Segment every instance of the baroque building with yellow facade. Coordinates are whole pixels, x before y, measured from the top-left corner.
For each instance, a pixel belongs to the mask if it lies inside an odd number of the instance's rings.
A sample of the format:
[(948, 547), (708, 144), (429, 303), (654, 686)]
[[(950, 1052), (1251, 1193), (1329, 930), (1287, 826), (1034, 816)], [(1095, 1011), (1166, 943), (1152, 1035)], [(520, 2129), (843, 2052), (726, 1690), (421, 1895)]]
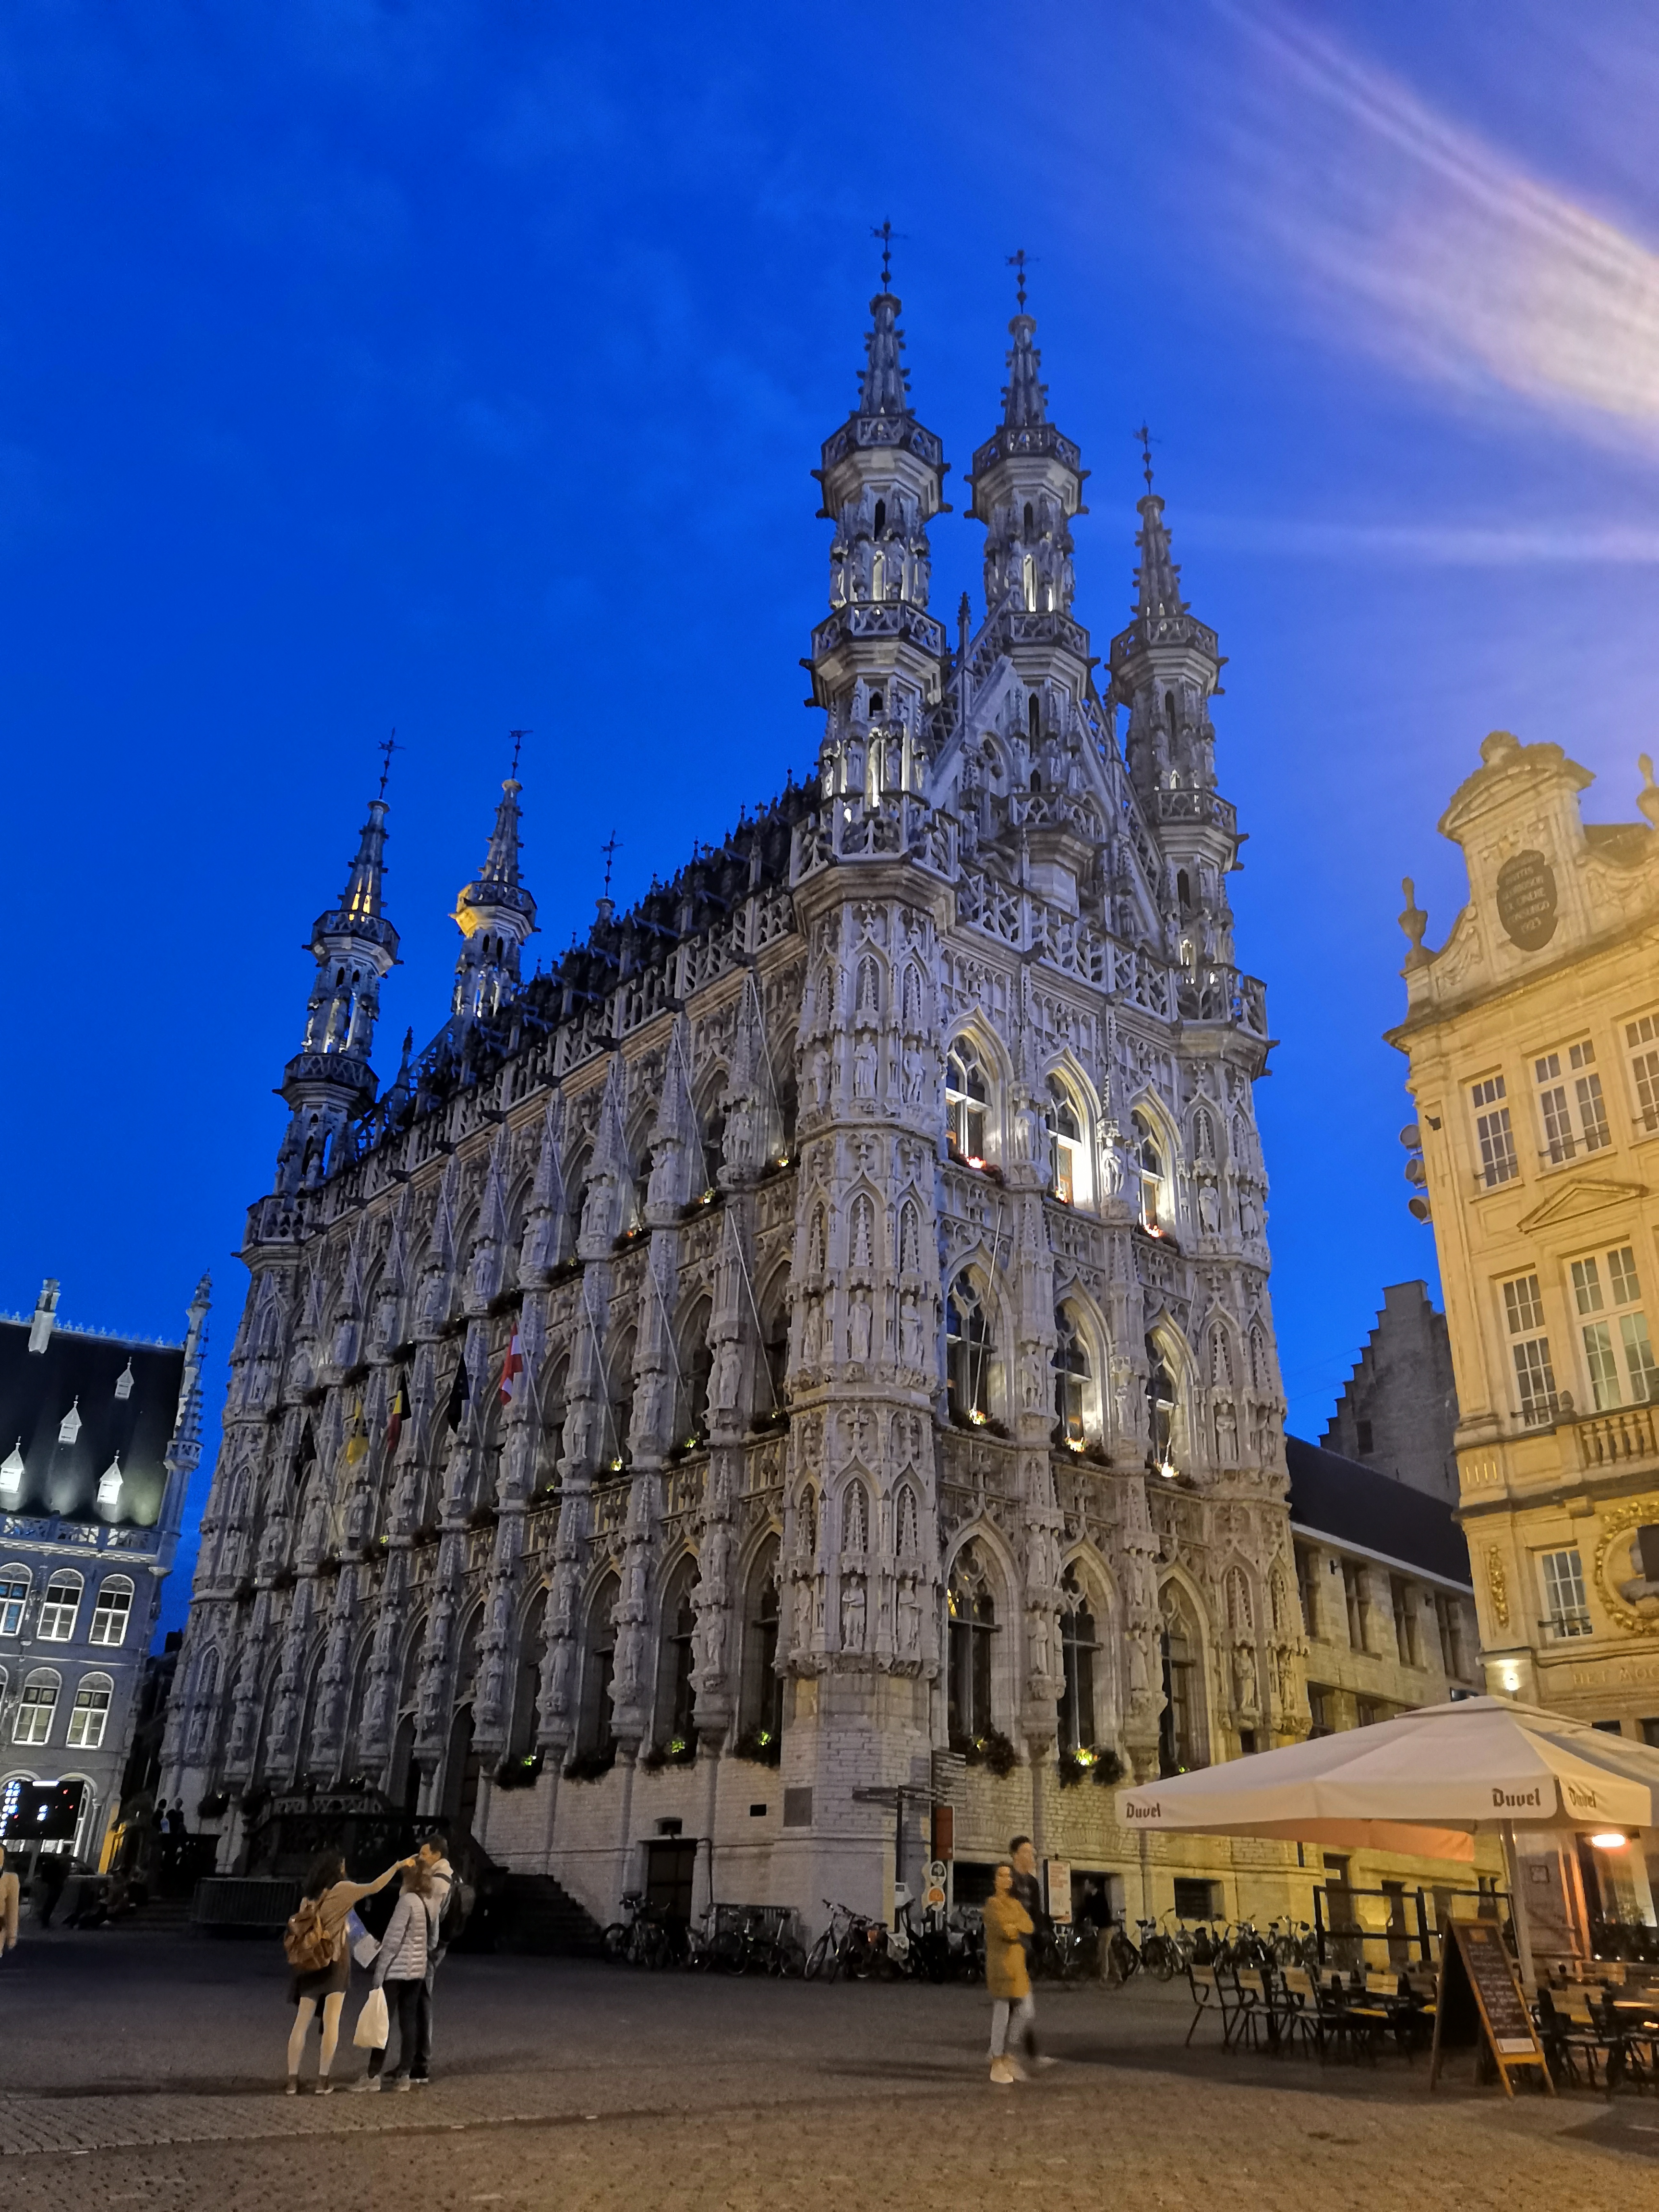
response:
[[(1481, 766), (1456, 789), (1439, 826), (1465, 853), (1470, 896), (1437, 952), (1424, 945), (1427, 919), (1407, 880), (1407, 1017), (1390, 1038), (1407, 1056), (1415, 1114), (1407, 1171), (1434, 1225), (1455, 1367), (1461, 1516), (1473, 1569), (1486, 1688), (1659, 1743), (1659, 794), (1645, 757), (1639, 822), (1586, 823), (1580, 805), (1593, 777), (1554, 744), (1527, 744), (1498, 731), (1482, 743)], [(1640, 1852), (1597, 1853), (1581, 1869), (1608, 1917), (1653, 1917)]]

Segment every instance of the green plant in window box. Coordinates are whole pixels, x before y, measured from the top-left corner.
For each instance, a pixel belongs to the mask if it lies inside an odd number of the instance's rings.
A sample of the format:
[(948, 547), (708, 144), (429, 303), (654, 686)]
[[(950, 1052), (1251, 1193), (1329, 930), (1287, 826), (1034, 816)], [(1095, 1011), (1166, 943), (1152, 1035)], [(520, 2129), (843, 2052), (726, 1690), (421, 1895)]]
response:
[(537, 1753), (503, 1759), (496, 1771), (495, 1780), (498, 1787), (505, 1791), (532, 1787), (543, 1768), (543, 1754)]
[(773, 1766), (778, 1765), (781, 1760), (781, 1734), (777, 1731), (764, 1727), (748, 1729), (740, 1735), (732, 1747), (732, 1755), (751, 1762)]
[(572, 1782), (588, 1782), (599, 1780), (612, 1770), (615, 1765), (617, 1747), (614, 1742), (601, 1749), (577, 1753), (567, 1761), (562, 1771), (564, 1779)]
[(969, 1765), (983, 1765), (997, 1778), (1005, 1778), (1014, 1771), (1019, 1764), (1018, 1753), (1012, 1741), (1000, 1730), (991, 1729), (969, 1740), (960, 1747), (962, 1754)]

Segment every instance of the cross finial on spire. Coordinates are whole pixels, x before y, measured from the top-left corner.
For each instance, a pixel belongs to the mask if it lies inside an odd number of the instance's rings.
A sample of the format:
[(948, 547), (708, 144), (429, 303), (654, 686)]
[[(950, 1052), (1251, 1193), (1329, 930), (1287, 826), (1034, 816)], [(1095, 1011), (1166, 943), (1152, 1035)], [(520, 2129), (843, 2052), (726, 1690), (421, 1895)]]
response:
[(884, 293), (890, 293), (890, 256), (892, 241), (896, 238), (902, 238), (903, 234), (895, 232), (889, 218), (884, 218), (882, 226), (872, 228), (871, 235), (882, 240), (882, 289)]
[(1153, 474), (1151, 447), (1153, 442), (1148, 426), (1144, 419), (1133, 434), (1142, 448), (1143, 471), (1148, 493), (1152, 492), (1153, 485)]
[(508, 734), (513, 740), (514, 749), (511, 775), (515, 781), (518, 778), (522, 739), (534, 732), (529, 728), (516, 728), (509, 730)]
[(1017, 269), (1017, 297), (1019, 308), (1023, 313), (1026, 304), (1026, 274), (1028, 267), (1036, 258), (1028, 255), (1024, 248), (1021, 247), (1006, 258), (1007, 264)]
[(381, 801), (385, 799), (390, 770), (392, 755), (396, 750), (404, 750), (395, 744), (395, 726), (380, 749), (383, 756), (383, 764), (378, 795)]
[(622, 842), (613, 830), (608, 842), (599, 848), (605, 857), (606, 860), (603, 896), (607, 901), (610, 896), (614, 854), (621, 846)]

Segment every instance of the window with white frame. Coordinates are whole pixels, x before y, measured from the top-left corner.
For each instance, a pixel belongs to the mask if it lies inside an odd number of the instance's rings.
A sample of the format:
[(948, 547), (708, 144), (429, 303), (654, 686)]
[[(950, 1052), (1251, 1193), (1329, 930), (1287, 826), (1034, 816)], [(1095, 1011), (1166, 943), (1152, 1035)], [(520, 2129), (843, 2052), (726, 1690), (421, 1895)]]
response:
[(41, 1746), (48, 1743), (59, 1688), (59, 1678), (51, 1672), (39, 1671), (29, 1675), (24, 1682), (14, 1721), (13, 1741), (15, 1745)]
[(69, 1720), (66, 1741), (69, 1748), (96, 1749), (101, 1746), (106, 1730), (113, 1686), (112, 1679), (104, 1674), (83, 1676), (76, 1693)]
[(1471, 1085), (1470, 1095), (1475, 1117), (1475, 1133), (1480, 1157), (1480, 1175), (1486, 1188), (1495, 1188), (1516, 1177), (1519, 1171), (1504, 1076), (1498, 1075)]
[(1054, 1360), (1056, 1416), (1063, 1441), (1075, 1449), (1084, 1444), (1085, 1399), (1090, 1373), (1087, 1352), (1075, 1317), (1063, 1305), (1055, 1307), (1056, 1346)]
[(0, 1636), (15, 1636), (19, 1633), (32, 1582), (30, 1572), (21, 1565), (12, 1565), (0, 1569)]
[(958, 1039), (947, 1054), (945, 1097), (948, 1137), (956, 1152), (972, 1164), (984, 1164), (989, 1088), (981, 1064), (969, 1039)]
[(1152, 1234), (1160, 1234), (1159, 1219), (1164, 1172), (1163, 1151), (1150, 1120), (1138, 1109), (1131, 1115), (1132, 1139), (1139, 1175), (1139, 1208), (1141, 1225)]
[(124, 1576), (107, 1576), (99, 1588), (88, 1638), (94, 1645), (119, 1646), (125, 1642), (134, 1595), (132, 1582)]
[(1579, 1316), (1587, 1369), (1597, 1410), (1608, 1410), (1626, 1403), (1642, 1404), (1659, 1395), (1659, 1380), (1644, 1312), (1640, 1309), (1641, 1288), (1632, 1246), (1626, 1245), (1572, 1261), (1571, 1270), (1575, 1300)]
[(43, 1641), (67, 1641), (72, 1639), (83, 1589), (83, 1577), (73, 1571), (61, 1570), (52, 1574), (42, 1598), (37, 1633)]
[(1592, 1632), (1587, 1607), (1581, 1556), (1576, 1547), (1539, 1553), (1538, 1562), (1547, 1626), (1558, 1636), (1571, 1638), (1587, 1636)]
[(1645, 1133), (1659, 1132), (1659, 1014), (1650, 1014), (1626, 1024), (1625, 1036), (1636, 1097), (1638, 1125)]
[(1528, 1424), (1553, 1419), (1557, 1406), (1556, 1391), (1538, 1278), (1534, 1272), (1502, 1283), (1500, 1291), (1516, 1385), (1519, 1414)]
[(1595, 1069), (1595, 1044), (1587, 1040), (1536, 1058), (1534, 1063), (1542, 1130), (1544, 1153), (1554, 1164), (1607, 1147), (1610, 1136), (1599, 1073)]
[(1084, 1172), (1083, 1122), (1072, 1097), (1058, 1081), (1051, 1080), (1046, 1120), (1051, 1144), (1051, 1188), (1054, 1195), (1069, 1205), (1087, 1198)]

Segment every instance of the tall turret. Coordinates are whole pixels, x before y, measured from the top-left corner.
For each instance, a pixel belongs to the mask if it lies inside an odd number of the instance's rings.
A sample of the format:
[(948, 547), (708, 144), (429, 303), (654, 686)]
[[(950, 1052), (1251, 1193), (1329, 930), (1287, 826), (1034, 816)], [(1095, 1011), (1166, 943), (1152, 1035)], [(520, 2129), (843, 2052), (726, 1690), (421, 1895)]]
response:
[(821, 762), (827, 793), (878, 796), (889, 790), (921, 788), (920, 747), (926, 716), (939, 699), (946, 647), (944, 628), (927, 611), (930, 577), (929, 520), (945, 508), (942, 483), (947, 470), (940, 439), (920, 423), (909, 404), (898, 318), (902, 302), (890, 291), (884, 250), (882, 289), (871, 302), (872, 322), (857, 406), (824, 446), (817, 477), (823, 493), (821, 516), (836, 525), (831, 551), (830, 614), (812, 633), (811, 701), (829, 712)]
[(458, 961), (452, 1006), (454, 1028), (481, 1018), (488, 1018), (516, 994), (520, 983), (520, 954), (525, 942), (536, 927), (535, 900), (520, 882), (519, 782), (514, 775), (505, 780), (485, 860), (478, 878), (461, 890), (453, 917), (465, 940)]
[(397, 960), (398, 936), (382, 910), (387, 815), (383, 775), (380, 795), (373, 800), (337, 905), (317, 917), (308, 948), (318, 963), (301, 1048), (287, 1065), (280, 1092), (293, 1111), (279, 1155), (278, 1190), (289, 1192), (320, 1182), (336, 1163), (337, 1150), (350, 1121), (374, 1101), (377, 1082), (370, 1065), (380, 981)]

